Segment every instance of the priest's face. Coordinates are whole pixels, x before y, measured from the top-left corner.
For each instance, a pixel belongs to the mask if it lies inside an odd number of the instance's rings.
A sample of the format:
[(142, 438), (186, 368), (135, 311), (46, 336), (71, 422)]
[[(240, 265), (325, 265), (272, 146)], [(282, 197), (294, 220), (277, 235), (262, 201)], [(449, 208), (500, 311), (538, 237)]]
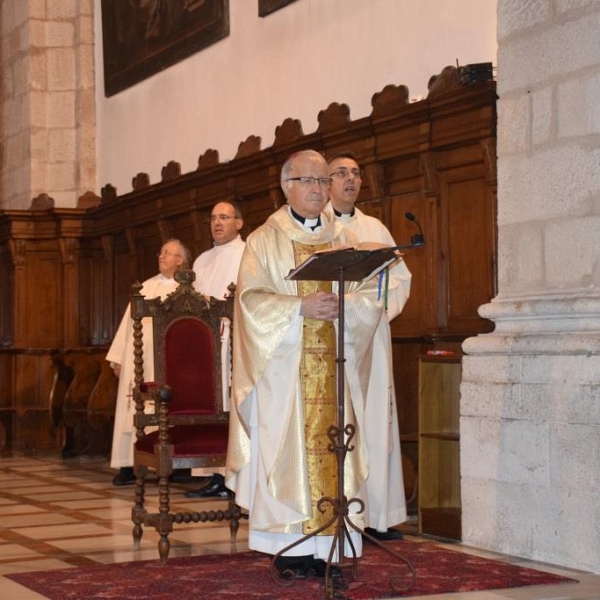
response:
[(317, 218), (323, 210), (328, 199), (330, 186), (327, 163), (324, 158), (316, 153), (312, 152), (304, 154), (302, 153), (293, 158), (286, 179), (282, 184), (288, 203), (294, 211), (303, 217), (311, 219)]
[(175, 271), (179, 269), (182, 265), (184, 260), (184, 255), (183, 250), (178, 242), (174, 241), (170, 241), (163, 245), (159, 254), (158, 255), (159, 269), (160, 273), (166, 277), (171, 278), (174, 276)]
[(348, 157), (341, 157), (335, 159), (329, 163), (329, 175), (332, 179), (330, 194), (330, 200), (334, 208), (343, 214), (347, 214), (351, 213), (360, 192), (362, 182), (360, 169), (356, 161)]
[(235, 239), (243, 225), (243, 219), (236, 217), (234, 206), (227, 202), (219, 202), (212, 209), (210, 220), (211, 234), (214, 241), (215, 245), (221, 245), (229, 242)]

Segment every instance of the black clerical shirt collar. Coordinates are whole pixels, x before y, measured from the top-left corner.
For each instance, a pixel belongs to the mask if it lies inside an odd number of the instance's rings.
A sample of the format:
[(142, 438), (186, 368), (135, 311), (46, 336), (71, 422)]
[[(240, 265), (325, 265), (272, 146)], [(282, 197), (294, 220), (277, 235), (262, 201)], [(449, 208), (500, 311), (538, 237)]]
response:
[(292, 213), (293, 218), (306, 227), (314, 231), (317, 228), (321, 226), (321, 219), (320, 215), (315, 219), (306, 218), (300, 215), (296, 212), (290, 206), (291, 215)]
[(333, 210), (336, 217), (340, 217), (344, 216), (353, 217), (355, 214), (355, 208), (353, 207), (351, 212), (346, 214), (342, 213), (336, 209), (334, 207)]

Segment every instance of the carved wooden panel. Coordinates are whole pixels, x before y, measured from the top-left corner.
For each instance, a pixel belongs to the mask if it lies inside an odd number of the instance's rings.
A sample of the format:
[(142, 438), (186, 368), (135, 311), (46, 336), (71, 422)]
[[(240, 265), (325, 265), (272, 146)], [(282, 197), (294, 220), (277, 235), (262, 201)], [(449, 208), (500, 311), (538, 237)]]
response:
[[(390, 85), (372, 96), (372, 115), (352, 121), (349, 106), (333, 102), (318, 114), (318, 130), (305, 134), (300, 120), (288, 117), (276, 128), (273, 146), (262, 150), (260, 137), (250, 135), (240, 143), (236, 158), (221, 163), (218, 152), (210, 148), (199, 154), (197, 170), (183, 174), (177, 161), (168, 161), (156, 183), (145, 173), (132, 174), (132, 190), (117, 190), (108, 182), (98, 194), (84, 194), (76, 209), (56, 209), (52, 199), (41, 193), (28, 211), (0, 212), (0, 285), (4, 295), (0, 309), (0, 375), (7, 385), (0, 392), (0, 425), (4, 442), (15, 447), (53, 446), (59, 434), (49, 429), (48, 378), (56, 371), (48, 357), (32, 359), (36, 352), (74, 352), (90, 346), (104, 351), (110, 343), (129, 300), (132, 283), (156, 274), (158, 249), (168, 237), (178, 237), (190, 250), (193, 258), (211, 246), (209, 219), (212, 206), (221, 199), (239, 201), (244, 215), (244, 238), (285, 202), (279, 183), (280, 168), (290, 153), (309, 147), (329, 157), (342, 150), (354, 150), (364, 172), (358, 206), (385, 223), (398, 244), (407, 244), (419, 228), (404, 216), (409, 211), (422, 226), (426, 246), (405, 251), (405, 260), (413, 275), (411, 295), (402, 314), (393, 323), (395, 377), (402, 435), (410, 436), (415, 430), (417, 375), (417, 357), (429, 348), (450, 348), (460, 353), (460, 342), (466, 337), (489, 330), (491, 325), (477, 315), (477, 308), (496, 294), (496, 236), (495, 87), (492, 81), (460, 87), (450, 67), (435, 79), (426, 100), (410, 104), (408, 91), (403, 85)], [(90, 412), (90, 418), (106, 422), (106, 408)], [(79, 434), (86, 435), (84, 425), (78, 425)], [(40, 414), (34, 417), (23, 416), (32, 411)]]

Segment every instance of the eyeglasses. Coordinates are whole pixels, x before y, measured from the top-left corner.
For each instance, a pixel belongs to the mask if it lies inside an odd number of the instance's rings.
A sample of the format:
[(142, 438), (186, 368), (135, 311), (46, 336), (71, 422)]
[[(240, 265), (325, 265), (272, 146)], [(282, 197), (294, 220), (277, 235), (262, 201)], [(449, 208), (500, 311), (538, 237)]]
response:
[(356, 178), (361, 178), (362, 174), (361, 170), (359, 168), (355, 168), (349, 169), (345, 167), (341, 167), (333, 172), (330, 176), (341, 179), (345, 179), (349, 173)]
[(285, 181), (298, 181), (302, 186), (311, 187), (317, 184), (323, 187), (329, 187), (332, 181), (331, 178), (317, 178), (309, 176), (304, 176), (300, 177), (295, 177), (286, 179)]
[(225, 222), (232, 219), (239, 219), (237, 218), (239, 217), (222, 214), (218, 214), (220, 215), (211, 215), (210, 218), (210, 223), (214, 222), (219, 221)]
[(181, 256), (181, 254), (167, 251), (162, 251), (156, 255), (158, 258), (170, 256)]

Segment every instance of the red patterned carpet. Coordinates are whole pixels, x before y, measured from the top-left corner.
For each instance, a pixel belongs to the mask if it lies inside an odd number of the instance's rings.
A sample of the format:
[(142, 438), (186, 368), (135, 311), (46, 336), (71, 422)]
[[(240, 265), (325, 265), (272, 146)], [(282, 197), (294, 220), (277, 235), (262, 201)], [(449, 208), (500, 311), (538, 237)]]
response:
[[(167, 566), (161, 566), (158, 560), (123, 563), (60, 570), (56, 571), (12, 574), (7, 577), (53, 600), (86, 599), (148, 599), (173, 600), (226, 597), (233, 598), (276, 600), (316, 599), (324, 598), (323, 579), (314, 577), (293, 582), (293, 587), (281, 587), (271, 579), (268, 558), (258, 553), (250, 551), (231, 555), (211, 555), (170, 559)], [(431, 543), (402, 540), (393, 543), (392, 547), (413, 564), (416, 572), (416, 582), (413, 588), (403, 594), (391, 590), (390, 577), (399, 577), (397, 587), (405, 586), (411, 579), (410, 570), (405, 564), (372, 544), (365, 543), (363, 555), (358, 564), (357, 581), (350, 581), (350, 571), (344, 570), (348, 589), (343, 592), (343, 597), (353, 600), (369, 600), (374, 599), (508, 588), (524, 586), (557, 584), (574, 580), (547, 573), (440, 548)]]

